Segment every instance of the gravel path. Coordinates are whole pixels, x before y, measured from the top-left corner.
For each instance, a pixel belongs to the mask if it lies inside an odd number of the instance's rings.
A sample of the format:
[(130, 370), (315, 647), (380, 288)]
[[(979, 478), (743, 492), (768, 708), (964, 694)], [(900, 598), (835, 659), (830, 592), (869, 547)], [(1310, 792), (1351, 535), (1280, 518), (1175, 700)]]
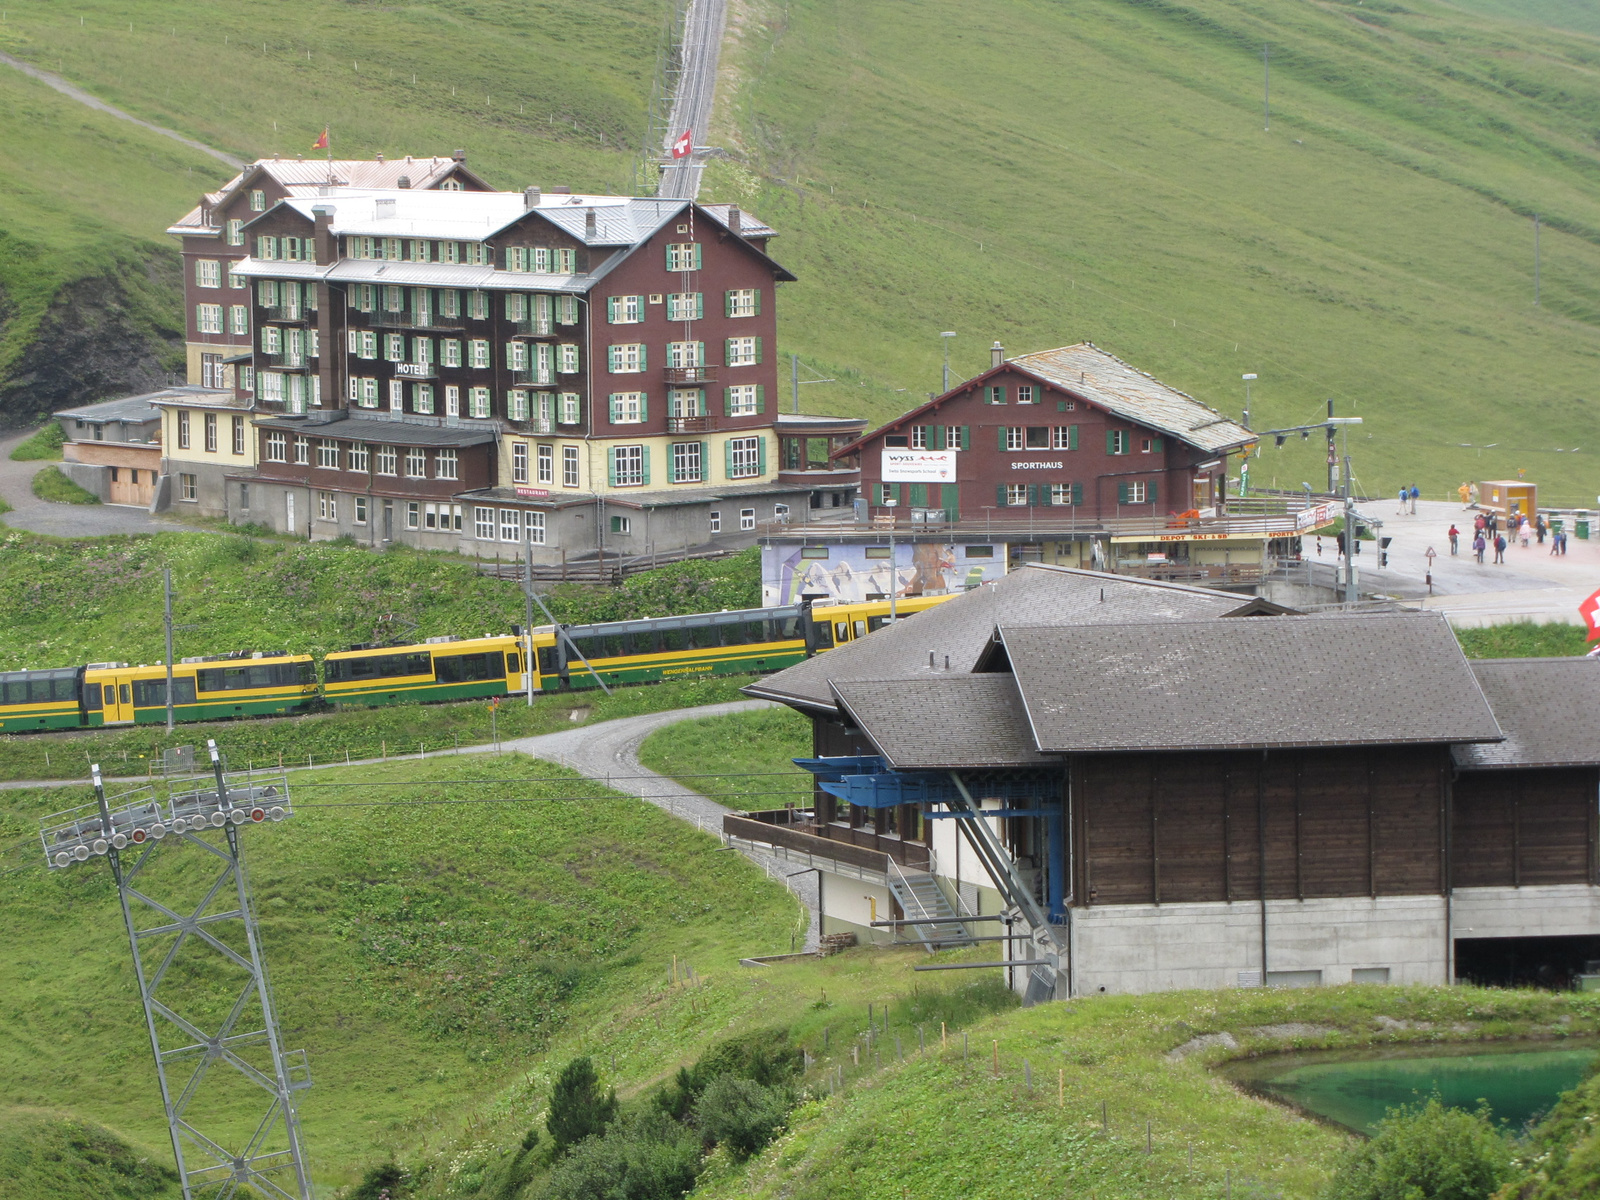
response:
[(136, 534), (166, 532), (186, 527), (168, 516), (152, 516), (143, 508), (118, 505), (76, 505), (40, 500), (31, 490), (33, 476), (40, 470), (58, 464), (48, 461), (12, 461), (9, 456), (12, 449), (35, 431), (27, 430), (0, 438), (0, 495), (14, 510), (0, 515), (0, 524), (36, 533), (62, 537), (88, 537), (117, 534)]

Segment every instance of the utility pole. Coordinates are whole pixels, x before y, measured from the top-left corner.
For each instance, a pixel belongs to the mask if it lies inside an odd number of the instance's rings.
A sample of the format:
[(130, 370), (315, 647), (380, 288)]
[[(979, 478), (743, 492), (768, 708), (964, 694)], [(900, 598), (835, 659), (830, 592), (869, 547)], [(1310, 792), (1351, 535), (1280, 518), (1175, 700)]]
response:
[(173, 642), (173, 618), (172, 605), (173, 599), (171, 569), (167, 567), (164, 571), (164, 623), (166, 680), (165, 687), (166, 709), (166, 729), (169, 734), (173, 732), (175, 727), (174, 699), (173, 694), (174, 683), (173, 662), (174, 647)]
[(1336, 430), (1332, 423), (1334, 419), (1334, 400), (1330, 397), (1327, 401), (1327, 416), (1328, 422), (1326, 434), (1327, 448), (1327, 474), (1328, 482), (1327, 491), (1330, 496), (1337, 493), (1337, 477), (1338, 465), (1335, 438)]
[[(892, 625), (897, 619), (897, 604), (898, 576), (895, 552), (894, 532), (892, 524), (888, 536), (889, 562), (889, 597), (890, 607), (889, 620)], [(891, 522), (894, 516), (891, 512)]]
[(1257, 379), (1257, 375), (1253, 373), (1244, 373), (1242, 377), (1246, 393), (1242, 424), (1248, 429), (1250, 424), (1250, 395), (1251, 383)]
[(949, 339), (957, 335), (955, 331), (947, 331), (940, 334), (943, 346), (943, 354), (942, 393), (947, 393), (950, 389)]
[(1270, 132), (1270, 77), (1269, 46), (1263, 45), (1264, 92), (1264, 131)]
[(533, 704), (534, 688), (533, 609), (532, 568), (531, 559), (532, 541), (530, 530), (525, 545), (523, 580), (525, 597), (524, 656), (524, 667), (527, 703), (530, 708)]
[(1540, 243), (1540, 229), (1541, 223), (1540, 216), (1536, 213), (1533, 218), (1534, 224), (1534, 306), (1540, 306), (1540, 270), (1541, 266)]
[(798, 353), (791, 353), (791, 376), (792, 410), (796, 415), (800, 412), (798, 369)]
[(1353, 498), (1351, 492), (1351, 473), (1348, 446), (1348, 426), (1362, 424), (1362, 417), (1330, 418), (1330, 440), (1333, 435), (1333, 424), (1345, 429), (1344, 444), (1342, 489), (1345, 554), (1343, 589), (1345, 604), (1354, 603), (1357, 598), (1353, 561), (1357, 539), (1354, 517)]

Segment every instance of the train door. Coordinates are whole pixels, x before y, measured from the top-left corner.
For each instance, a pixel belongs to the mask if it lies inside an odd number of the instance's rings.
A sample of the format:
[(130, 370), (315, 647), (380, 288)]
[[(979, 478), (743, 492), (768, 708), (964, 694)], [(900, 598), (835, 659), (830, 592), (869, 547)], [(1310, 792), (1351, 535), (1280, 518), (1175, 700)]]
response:
[(131, 676), (101, 676), (103, 722), (107, 725), (133, 723), (135, 719), (133, 703)]

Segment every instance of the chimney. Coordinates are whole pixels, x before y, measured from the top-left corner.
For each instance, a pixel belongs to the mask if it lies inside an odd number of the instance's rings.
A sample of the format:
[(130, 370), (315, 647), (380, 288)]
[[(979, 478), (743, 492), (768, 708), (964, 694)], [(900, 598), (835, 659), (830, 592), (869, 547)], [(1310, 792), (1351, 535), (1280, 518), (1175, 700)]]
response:
[(317, 264), (323, 266), (330, 265), (336, 261), (336, 247), (331, 225), (335, 210), (331, 205), (318, 204), (313, 207), (315, 252)]
[(403, 175), (398, 178), (397, 184), (400, 189), (411, 189), (411, 179), (409, 175)]
[(566, 185), (553, 186), (551, 190), (554, 195), (571, 195), (571, 187)]
[(209, 227), (212, 222), (212, 207), (208, 196), (203, 195), (200, 200), (199, 207), (202, 226)]
[(730, 231), (736, 235), (741, 233), (741, 227), (742, 219), (740, 209), (735, 205), (730, 205), (728, 210), (727, 221), (727, 225)]
[(380, 152), (375, 155), (375, 160), (380, 164), (384, 162), (385, 158), (384, 154)]
[(596, 211), (592, 208), (587, 208), (585, 214), (585, 241), (592, 241), (596, 237), (597, 231), (597, 220)]
[(459, 163), (465, 163), (467, 155), (465, 149), (458, 149), (453, 152), (452, 160)]
[(525, 209), (533, 209), (539, 207), (541, 200), (541, 189), (537, 186), (529, 186), (524, 189)]
[(991, 347), (991, 368), (997, 368), (1003, 365), (1005, 360), (1003, 346), (999, 341), (995, 341)]

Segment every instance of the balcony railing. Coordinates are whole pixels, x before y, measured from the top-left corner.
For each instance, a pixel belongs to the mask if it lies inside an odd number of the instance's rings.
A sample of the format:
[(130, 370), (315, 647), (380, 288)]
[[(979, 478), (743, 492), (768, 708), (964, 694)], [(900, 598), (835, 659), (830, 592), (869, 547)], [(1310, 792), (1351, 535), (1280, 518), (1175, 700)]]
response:
[(530, 317), (508, 322), (515, 337), (543, 337), (554, 336), (554, 319)]
[(716, 383), (717, 379), (718, 366), (697, 366), (695, 367), (664, 367), (664, 382), (671, 385)]
[(459, 316), (447, 316), (437, 312), (431, 312), (423, 319), (419, 319), (409, 308), (397, 311), (375, 310), (365, 314), (371, 327), (377, 328), (451, 332), (463, 330), (466, 326), (466, 318)]
[(316, 310), (309, 310), (301, 306), (294, 307), (282, 306), (268, 306), (263, 309), (265, 322), (308, 324), (316, 320)]
[(669, 417), (667, 421), (667, 430), (669, 434), (707, 433), (716, 431), (719, 427), (717, 418), (709, 415), (681, 416)]
[(541, 371), (532, 365), (524, 368), (510, 370), (510, 376), (512, 383), (519, 385), (553, 387), (556, 381), (554, 370)]
[(555, 433), (555, 423), (550, 419), (535, 417), (531, 417), (523, 420), (507, 419), (506, 425), (509, 430), (522, 433), (541, 435), (547, 435)]
[(266, 366), (278, 370), (297, 371), (311, 369), (310, 356), (302, 352), (287, 352), (271, 353), (264, 355)]

